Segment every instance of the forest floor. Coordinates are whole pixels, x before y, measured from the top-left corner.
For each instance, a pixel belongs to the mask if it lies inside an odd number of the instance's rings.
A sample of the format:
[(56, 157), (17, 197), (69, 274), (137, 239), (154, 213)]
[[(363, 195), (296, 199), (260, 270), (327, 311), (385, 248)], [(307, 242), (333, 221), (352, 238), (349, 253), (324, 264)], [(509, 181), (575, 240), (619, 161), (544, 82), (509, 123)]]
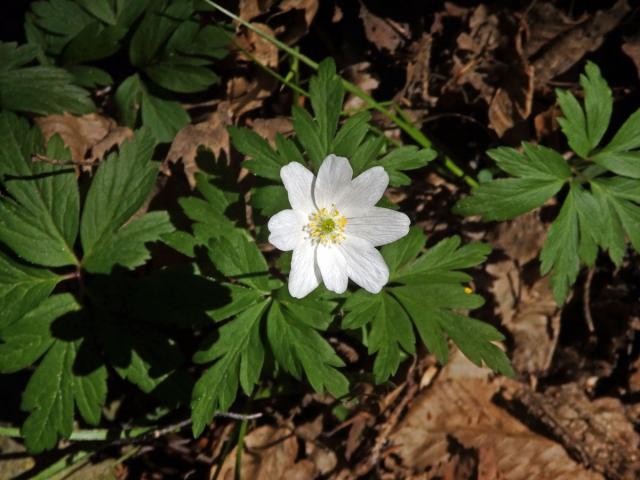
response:
[[(308, 390), (251, 402), (245, 411), (262, 413), (262, 418), (248, 422), (243, 455), (239, 457), (231, 440), (237, 434), (237, 423), (223, 418), (196, 441), (186, 428), (137, 443), (104, 446), (83, 467), (68, 478), (206, 478), (233, 479), (239, 462), (242, 479), (479, 479), (640, 479), (640, 257), (631, 251), (619, 269), (602, 257), (593, 269), (583, 269), (568, 303), (561, 309), (555, 304), (547, 278), (540, 276), (538, 256), (556, 205), (552, 204), (510, 222), (490, 223), (454, 215), (450, 209), (469, 187), (443, 167), (413, 171), (412, 186), (389, 193), (429, 235), (429, 245), (450, 234), (488, 242), (495, 248), (486, 266), (474, 272), (474, 288), (488, 300), (474, 316), (496, 326), (508, 337), (504, 345), (517, 373), (515, 380), (496, 376), (456, 354), (442, 367), (427, 351), (420, 351), (415, 361), (407, 361), (391, 382), (381, 386), (363, 383), (357, 387), (362, 400), (346, 419), (331, 400)], [(229, 8), (317, 61), (332, 56), (341, 74), (380, 101), (391, 101), (402, 108), (436, 146), (472, 177), (492, 175), (492, 161), (484, 154), (489, 148), (529, 141), (567, 151), (558, 123), (554, 89), (560, 87), (581, 95), (578, 80), (586, 60), (596, 62), (614, 91), (614, 125), (640, 107), (640, 5), (632, 0), (582, 1), (403, 1), (242, 0)], [(189, 190), (199, 146), (205, 145), (218, 156), (232, 157), (226, 125), (247, 124), (267, 138), (293, 130), (288, 116), (293, 98), (290, 91), (236, 50), (217, 70), (223, 79), (216, 94), (190, 109), (196, 125), (179, 134), (168, 152), (166, 196)], [(240, 27), (235, 41), (272, 69), (292, 61), (270, 43)], [(2, 452), (15, 451), (14, 458), (2, 461), (0, 478), (11, 478), (36, 462), (51, 462), (55, 451), (35, 460), (22, 454), (20, 444), (4, 438)], [(87, 136), (60, 118), (44, 118), (43, 127), (52, 131), (75, 130), (78, 149), (86, 148)], [(397, 127), (382, 115), (374, 115), (374, 124), (390, 137), (410, 144)], [(338, 351), (353, 365), (367, 364), (366, 353), (336, 342)], [(345, 109), (357, 110), (363, 106), (358, 97), (347, 97)], [(115, 128), (99, 115), (91, 128)], [(302, 79), (309, 73), (301, 67)]]

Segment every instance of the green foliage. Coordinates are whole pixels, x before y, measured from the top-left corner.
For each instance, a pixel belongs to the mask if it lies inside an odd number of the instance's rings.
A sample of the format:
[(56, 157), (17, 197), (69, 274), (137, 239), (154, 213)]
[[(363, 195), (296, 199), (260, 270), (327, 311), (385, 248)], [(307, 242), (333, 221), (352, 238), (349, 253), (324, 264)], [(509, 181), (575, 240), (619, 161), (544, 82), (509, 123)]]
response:
[[(234, 147), (248, 158), (244, 164), (252, 173), (266, 180), (253, 191), (251, 204), (265, 217), (287, 207), (286, 194), (280, 182), (280, 169), (289, 162), (309, 163), (316, 171), (327, 155), (331, 153), (349, 158), (355, 176), (376, 165), (382, 165), (390, 176), (390, 185), (395, 186), (408, 185), (411, 179), (402, 172), (424, 167), (437, 156), (433, 149), (419, 149), (413, 145), (395, 149), (379, 159), (385, 146), (385, 139), (372, 132), (369, 122), (371, 117), (369, 112), (361, 112), (349, 118), (339, 127), (340, 114), (344, 97), (344, 90), (333, 60), (328, 59), (321, 63), (318, 75), (312, 78), (310, 84), (310, 95), (314, 116), (302, 108), (294, 106), (292, 112), (295, 137), (285, 138), (278, 134), (276, 138), (276, 149), (272, 148), (267, 141), (254, 132), (246, 128), (233, 127), (229, 129)], [(306, 156), (301, 151), (306, 151)]]
[[(23, 395), (22, 408), (29, 413), (22, 429), (29, 450), (35, 452), (54, 447), (59, 436), (68, 437), (73, 427), (75, 407), (86, 423), (94, 425), (100, 421), (102, 407), (106, 399), (107, 365), (112, 366), (119, 375), (149, 393), (168, 384), (186, 384), (175, 371), (184, 360), (173, 340), (149, 326), (140, 324), (143, 309), (136, 305), (147, 304), (152, 293), (123, 305), (122, 298), (129, 298), (139, 287), (128, 283), (119, 271), (132, 269), (144, 264), (149, 257), (147, 244), (174, 230), (165, 211), (136, 214), (150, 195), (159, 171), (152, 159), (156, 141), (143, 129), (99, 165), (88, 189), (82, 210), (76, 171), (71, 167), (31, 160), (35, 153), (45, 153), (48, 158), (63, 161), (70, 158), (59, 137), (52, 137), (45, 149), (38, 129), (12, 114), (4, 111), (0, 116), (0, 184), (6, 195), (0, 198), (0, 243), (6, 253), (0, 253), (0, 372), (7, 373), (24, 369), (39, 361)], [(81, 281), (77, 299), (68, 293), (50, 295), (62, 281)], [(54, 272), (46, 267), (62, 267)], [(162, 400), (170, 398), (165, 392)]]
[(95, 65), (88, 65), (113, 56), (127, 48), (129, 60), (137, 72), (122, 81), (116, 90), (115, 99), (122, 123), (133, 128), (138, 126), (140, 117), (144, 126), (149, 129), (157, 141), (170, 142), (178, 131), (189, 122), (189, 116), (176, 99), (174, 95), (202, 92), (219, 81), (211, 66), (226, 55), (227, 36), (221, 27), (201, 24), (194, 0), (153, 1), (145, 0), (130, 2), (118, 0), (39, 0), (32, 4), (26, 20), (27, 37), (33, 51), (38, 47), (52, 60), (73, 74), (77, 83), (90, 88), (100, 85), (110, 85), (114, 82), (109, 74)]
[(588, 62), (580, 81), (584, 94), (583, 106), (569, 91), (557, 90), (557, 98), (564, 116), (558, 120), (575, 157), (566, 160), (557, 152), (548, 148), (524, 143), (521, 152), (511, 148), (500, 148), (487, 152), (499, 168), (510, 176), (483, 183), (473, 191), (471, 196), (460, 201), (457, 205), (458, 212), (464, 215), (480, 215), (487, 220), (501, 220), (510, 219), (539, 207), (562, 191), (561, 206), (540, 255), (542, 274), (550, 274), (555, 298), (559, 305), (565, 301), (579, 273), (581, 265), (594, 266), (599, 248), (608, 252), (610, 259), (619, 266), (625, 254), (627, 240), (636, 251), (640, 251), (640, 137), (640, 110), (631, 115), (605, 146), (600, 145), (609, 126), (613, 107), (611, 91), (596, 65)]
[(378, 296), (361, 291), (349, 297), (344, 304), (345, 315), (342, 326), (347, 329), (363, 329), (370, 354), (376, 354), (373, 372), (376, 382), (383, 382), (396, 372), (401, 361), (406, 355), (415, 353), (415, 329), (426, 347), (444, 364), (448, 357), (447, 335), (469, 359), (478, 365), (485, 365), (505, 375), (514, 375), (505, 353), (491, 342), (504, 340), (504, 336), (491, 326), (462, 314), (460, 310), (477, 308), (485, 302), (480, 296), (469, 292), (464, 284), (472, 278), (459, 270), (476, 266), (484, 262), (491, 249), (486, 244), (474, 243), (460, 247), (460, 238), (454, 237), (443, 240), (425, 252), (421, 253), (426, 238), (420, 229), (414, 227), (406, 237), (381, 249), (391, 271), (390, 283)]
[(89, 112), (95, 109), (87, 91), (73, 84), (73, 76), (64, 69), (51, 66), (31, 66), (38, 55), (38, 48), (32, 45), (26, 45), (18, 46), (15, 42), (8, 43), (0, 42), (0, 109), (46, 115), (67, 112), (80, 114)]

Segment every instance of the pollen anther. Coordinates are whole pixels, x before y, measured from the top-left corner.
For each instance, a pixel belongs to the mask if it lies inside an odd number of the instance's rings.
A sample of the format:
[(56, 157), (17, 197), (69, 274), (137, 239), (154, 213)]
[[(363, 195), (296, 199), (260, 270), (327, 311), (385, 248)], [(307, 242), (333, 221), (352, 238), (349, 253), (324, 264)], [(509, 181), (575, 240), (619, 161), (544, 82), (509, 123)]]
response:
[(347, 218), (340, 214), (334, 204), (329, 208), (322, 208), (309, 215), (309, 221), (303, 229), (314, 243), (318, 243), (323, 245), (332, 244), (340, 244), (345, 238), (344, 232), (347, 222)]

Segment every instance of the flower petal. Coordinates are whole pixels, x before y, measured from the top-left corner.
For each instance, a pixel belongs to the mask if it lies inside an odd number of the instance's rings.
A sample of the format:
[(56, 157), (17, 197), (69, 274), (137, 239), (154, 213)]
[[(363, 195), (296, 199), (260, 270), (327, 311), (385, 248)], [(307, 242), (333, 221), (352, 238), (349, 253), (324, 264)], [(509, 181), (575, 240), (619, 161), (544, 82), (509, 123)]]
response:
[(377, 166), (367, 170), (354, 179), (352, 181), (349, 188), (345, 192), (336, 204), (340, 212), (348, 217), (369, 208), (374, 206), (380, 199), (384, 193), (390, 179), (382, 166)]
[(347, 263), (342, 251), (337, 246), (331, 245), (318, 245), (316, 253), (317, 263), (322, 276), (323, 281), (327, 289), (336, 293), (340, 294), (345, 292), (348, 286)]
[(315, 256), (316, 252), (316, 247), (310, 240), (302, 240), (295, 248), (293, 252), (289, 277), (288, 288), (291, 295), (296, 298), (303, 298), (316, 288), (320, 284), (321, 276), (316, 264)]
[(268, 228), (270, 232), (269, 242), (280, 250), (285, 251), (293, 250), (304, 237), (303, 227), (305, 222), (305, 217), (303, 213), (297, 210), (288, 209), (279, 212), (270, 218), (268, 224)]
[(317, 208), (328, 208), (339, 199), (350, 186), (353, 174), (353, 171), (347, 158), (337, 156), (333, 154), (329, 154), (324, 160), (318, 172), (314, 188), (314, 197)]
[(367, 241), (357, 237), (348, 237), (341, 243), (340, 247), (347, 261), (347, 274), (354, 282), (366, 290), (371, 293), (378, 293), (388, 281), (389, 277), (389, 273), (388, 268), (381, 254)]
[(312, 213), (315, 209), (313, 201), (313, 194), (312, 187), (314, 180), (314, 174), (298, 162), (292, 162), (281, 168), (280, 173), (284, 186), (287, 191), (290, 204), (294, 210), (299, 210), (306, 214)]
[(355, 236), (360, 238), (366, 240), (375, 247), (387, 244), (395, 241), (405, 236), (409, 232), (410, 221), (408, 216), (403, 213), (389, 209), (376, 207), (372, 207), (352, 217), (347, 218), (347, 224), (345, 230), (345, 234)]

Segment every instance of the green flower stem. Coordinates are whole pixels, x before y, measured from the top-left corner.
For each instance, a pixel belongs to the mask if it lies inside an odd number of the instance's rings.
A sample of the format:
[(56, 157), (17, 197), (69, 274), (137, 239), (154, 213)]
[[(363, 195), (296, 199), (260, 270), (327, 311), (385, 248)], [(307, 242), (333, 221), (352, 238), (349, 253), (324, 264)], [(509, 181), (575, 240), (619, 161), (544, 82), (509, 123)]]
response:
[[(433, 144), (426, 136), (409, 121), (404, 120), (401, 116), (408, 117), (396, 106), (397, 114), (387, 108), (368, 94), (358, 86), (344, 79), (341, 79), (345, 90), (357, 96), (366, 102), (370, 108), (378, 111), (387, 117), (423, 148), (430, 148)], [(316, 71), (318, 70), (319, 64), (310, 58), (272, 36), (268, 34), (211, 0), (203, 0), (207, 3), (226, 16), (236, 21), (271, 43)], [(477, 181), (471, 177), (465, 174), (463, 170), (449, 157), (444, 157), (444, 165), (455, 175), (463, 179), (469, 186), (473, 187), (478, 186)], [(283, 76), (278, 75), (279, 79), (285, 80)], [(286, 85), (290, 86), (292, 84), (287, 80)], [(299, 93), (298, 86), (295, 90)]]

